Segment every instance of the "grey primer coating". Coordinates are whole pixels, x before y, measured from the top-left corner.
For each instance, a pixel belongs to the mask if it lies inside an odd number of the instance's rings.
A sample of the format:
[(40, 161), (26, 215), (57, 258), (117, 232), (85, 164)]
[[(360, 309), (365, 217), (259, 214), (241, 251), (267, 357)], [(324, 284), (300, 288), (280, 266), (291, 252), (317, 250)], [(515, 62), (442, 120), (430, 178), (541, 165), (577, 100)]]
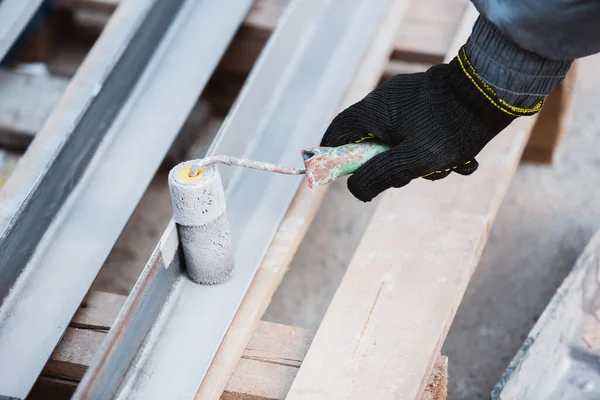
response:
[(595, 400), (600, 398), (600, 343), (599, 339), (600, 325), (600, 232), (598, 232), (580, 256), (572, 271), (560, 287), (497, 384), (491, 395), (491, 400)]
[(0, 0), (0, 62), (5, 56), (27, 25), (35, 13), (39, 8), (43, 0)]
[[(183, 255), (174, 221), (170, 224), (129, 297), (100, 351), (99, 359), (87, 372), (74, 398), (162, 399), (194, 397), (274, 235), (301, 181), (302, 176), (287, 176), (242, 168), (220, 168), (236, 263), (234, 276), (225, 283), (213, 286), (194, 285), (183, 271)], [(291, 166), (302, 166), (300, 149), (315, 145), (335, 114), (389, 5), (390, 0), (295, 0), (290, 3), (255, 66), (235, 105), (209, 150), (208, 155), (223, 154)]]
[(192, 162), (184, 162), (174, 167), (169, 174), (168, 180), (173, 210), (173, 220), (177, 223), (180, 242), (183, 248), (186, 270), (191, 280), (198, 284), (221, 284), (230, 279), (234, 268), (234, 262), (230, 231), (226, 213), (225, 197), (218, 169), (215, 165), (205, 167), (202, 175), (192, 182), (181, 181), (178, 177), (181, 171), (188, 173), (184, 170)]
[(251, 0), (230, 0), (217, 2), (210, 0), (138, 0), (122, 2), (42, 130), (35, 139), (0, 194), (0, 297), (0, 394), (25, 398), (105, 260), (179, 130), (252, 4)]

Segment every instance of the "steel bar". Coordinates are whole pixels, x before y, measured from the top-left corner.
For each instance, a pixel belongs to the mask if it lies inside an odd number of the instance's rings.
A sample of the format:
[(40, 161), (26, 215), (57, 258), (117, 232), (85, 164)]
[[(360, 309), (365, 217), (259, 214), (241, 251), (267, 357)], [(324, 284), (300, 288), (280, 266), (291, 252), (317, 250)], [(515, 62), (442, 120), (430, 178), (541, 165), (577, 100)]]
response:
[(182, 125), (252, 4), (251, 0), (229, 0), (216, 2), (211, 0), (138, 0), (125, 2), (119, 7), (41, 132), (35, 139), (0, 196), (0, 272), (2, 276), (0, 320), (0, 394), (18, 397), (25, 397), (94, 279)]
[[(193, 398), (275, 232), (302, 179), (298, 176), (286, 176), (254, 170), (219, 167), (226, 190), (226, 200), (236, 260), (236, 273), (229, 282), (216, 286), (203, 286), (192, 283), (183, 272), (183, 259), (175, 225), (171, 222), (102, 347), (99, 358), (83, 379), (75, 395), (77, 399), (111, 398), (134, 399)], [(240, 95), (209, 151), (209, 155), (224, 154), (286, 165), (302, 165), (301, 149), (315, 144), (335, 113), (390, 2), (386, 0), (296, 0), (291, 2), (258, 61)]]
[(44, 0), (0, 0), (0, 60), (1, 62), (7, 53), (23, 31), (35, 13), (39, 8)]

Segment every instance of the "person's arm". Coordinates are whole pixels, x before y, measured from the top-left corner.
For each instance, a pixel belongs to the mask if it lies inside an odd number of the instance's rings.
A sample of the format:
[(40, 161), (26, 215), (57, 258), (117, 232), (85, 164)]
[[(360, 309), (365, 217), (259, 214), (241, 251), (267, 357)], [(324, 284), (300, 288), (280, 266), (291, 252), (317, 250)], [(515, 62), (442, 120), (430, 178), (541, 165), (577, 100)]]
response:
[[(321, 146), (337, 146), (370, 138), (387, 143), (392, 148), (369, 161), (348, 179), (348, 188), (358, 200), (369, 201), (388, 188), (405, 186), (412, 180), (422, 177), (431, 180), (441, 179), (454, 172), (464, 175), (472, 174), (478, 167), (475, 157), (488, 142), (519, 116), (536, 114), (541, 108), (545, 97), (552, 92), (564, 78), (573, 60), (560, 58), (565, 55), (582, 54), (593, 47), (592, 42), (600, 44), (600, 34), (576, 50), (561, 53), (552, 58), (527, 50), (485, 17), (480, 16), (467, 43), (450, 63), (437, 65), (422, 73), (396, 76), (385, 82), (359, 102), (339, 114), (330, 125), (321, 142)], [(481, 12), (491, 18), (510, 4), (530, 4), (565, 3), (576, 7), (599, 0), (475, 0)], [(503, 27), (509, 29), (524, 28), (530, 20), (520, 18)], [(596, 9), (596, 17), (586, 23), (600, 25), (600, 4)], [(546, 44), (546, 49), (554, 48), (557, 44)], [(548, 42), (555, 40), (555, 36), (545, 37)], [(535, 45), (539, 46), (544, 41), (539, 37)], [(536, 23), (544, 23), (542, 13)], [(520, 15), (514, 9), (510, 16)]]
[(471, 0), (482, 16), (520, 47), (526, 50), (552, 60), (566, 60), (579, 58), (600, 52), (600, 1), (596, 0)]

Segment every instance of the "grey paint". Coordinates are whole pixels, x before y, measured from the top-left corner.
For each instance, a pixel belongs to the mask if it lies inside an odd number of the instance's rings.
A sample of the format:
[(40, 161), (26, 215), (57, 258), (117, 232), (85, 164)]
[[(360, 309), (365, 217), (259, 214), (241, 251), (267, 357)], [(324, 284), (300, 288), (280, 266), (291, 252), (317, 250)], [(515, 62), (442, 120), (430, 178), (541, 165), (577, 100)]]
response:
[(35, 13), (39, 8), (43, 0), (2, 0), (0, 3), (0, 62), (5, 56), (27, 25)]
[(140, 0), (127, 2), (119, 7), (42, 131), (35, 139), (0, 196), (0, 226), (4, 230), (0, 242), (0, 271), (3, 277), (1, 292), (4, 298), (0, 314), (0, 393), (24, 397), (40, 372), (110, 251), (183, 123), (251, 5), (251, 1), (230, 0), (226, 1), (197, 0), (177, 1)]
[[(182, 253), (174, 223), (169, 226), (106, 340), (96, 363), (87, 373), (74, 398), (101, 398), (118, 393), (117, 398), (132, 399), (192, 398), (197, 390), (281, 221), (302, 179), (297, 176), (284, 176), (246, 169), (220, 168), (223, 181), (236, 261), (235, 275), (228, 282), (213, 287), (193, 284), (182, 271)], [(235, 105), (209, 151), (209, 155), (222, 154), (293, 166), (303, 164), (299, 149), (316, 144), (335, 113), (389, 4), (389, 0), (296, 0), (290, 4), (257, 63)], [(173, 283), (173, 273), (178, 275), (173, 290), (169, 291)]]
[[(131, 25), (115, 34), (109, 27), (104, 36), (108, 38), (98, 44), (86, 62), (88, 69), (76, 76), (48, 122), (36, 139), (36, 144), (24, 157), (9, 179), (0, 198), (2, 220), (0, 242), (0, 294), (2, 301), (0, 308), (0, 381), (0, 394), (25, 397), (59, 339), (96, 273), (90, 266), (79, 270), (87, 273), (86, 279), (81, 282), (73, 271), (63, 270), (69, 264), (52, 264), (45, 246), (61, 224), (55, 219), (74, 190), (87, 166), (133, 88), (178, 8), (175, 3), (145, 1), (137, 2), (117, 15), (117, 19), (123, 17)], [(61, 248), (63, 257), (67, 259), (79, 243), (73, 240), (68, 249)], [(41, 146), (47, 158), (37, 157)], [(100, 60), (105, 61), (96, 66), (90, 64)], [(88, 220), (83, 218), (79, 225), (87, 224)], [(73, 99), (82, 100), (77, 104), (72, 104)], [(60, 280), (70, 283), (66, 288)]]

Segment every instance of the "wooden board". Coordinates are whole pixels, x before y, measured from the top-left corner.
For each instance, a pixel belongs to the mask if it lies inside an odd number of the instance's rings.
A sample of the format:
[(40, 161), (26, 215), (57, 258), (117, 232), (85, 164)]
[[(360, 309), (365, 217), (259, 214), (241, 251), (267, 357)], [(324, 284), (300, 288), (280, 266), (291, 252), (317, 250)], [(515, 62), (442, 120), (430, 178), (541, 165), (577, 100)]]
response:
[(523, 154), (523, 160), (527, 161), (545, 163), (551, 163), (554, 161), (558, 148), (566, 130), (566, 124), (570, 114), (572, 100), (576, 78), (577, 68), (577, 62), (575, 62), (571, 68), (565, 79), (546, 100), (543, 109), (540, 111), (538, 119), (532, 131), (531, 136)]
[[(269, 304), (274, 293), (281, 280), (325, 193), (326, 186), (314, 190), (302, 185), (290, 207), (234, 319), (205, 377), (195, 399), (217, 399), (223, 390), (252, 333)], [(341, 106), (342, 110), (364, 96), (376, 86), (385, 69), (392, 47), (407, 1), (403, 0), (395, 0), (373, 41), (361, 67)]]
[(421, 0), (419, 1), (412, 1), (403, 22), (403, 28), (399, 33), (396, 39), (394, 52), (392, 58), (400, 60), (415, 62), (435, 64), (442, 62), (459, 26), (461, 17), (464, 13), (470, 0)]
[(0, 69), (0, 147), (16, 150), (24, 150), (29, 144), (35, 135), (42, 127), (67, 87), (68, 79), (42, 75), (39, 76), (11, 71), (6, 69)]
[(448, 374), (448, 358), (440, 355), (435, 363), (429, 378), (427, 385), (423, 394), (420, 398), (420, 400), (447, 400)]
[[(402, 189), (390, 190), (382, 195), (380, 202), (329, 308), (288, 396), (289, 400), (306, 399), (417, 399), (427, 383), (427, 379), (486, 242), (490, 228), (515, 171), (535, 118), (520, 118), (487, 146), (480, 155), (481, 167), (472, 176), (463, 177), (456, 174), (437, 182), (419, 180)], [(455, 54), (456, 43), (464, 42), (470, 31), (469, 26), (462, 26), (448, 54)], [(470, 7), (468, 19), (471, 24), (477, 15)]]

